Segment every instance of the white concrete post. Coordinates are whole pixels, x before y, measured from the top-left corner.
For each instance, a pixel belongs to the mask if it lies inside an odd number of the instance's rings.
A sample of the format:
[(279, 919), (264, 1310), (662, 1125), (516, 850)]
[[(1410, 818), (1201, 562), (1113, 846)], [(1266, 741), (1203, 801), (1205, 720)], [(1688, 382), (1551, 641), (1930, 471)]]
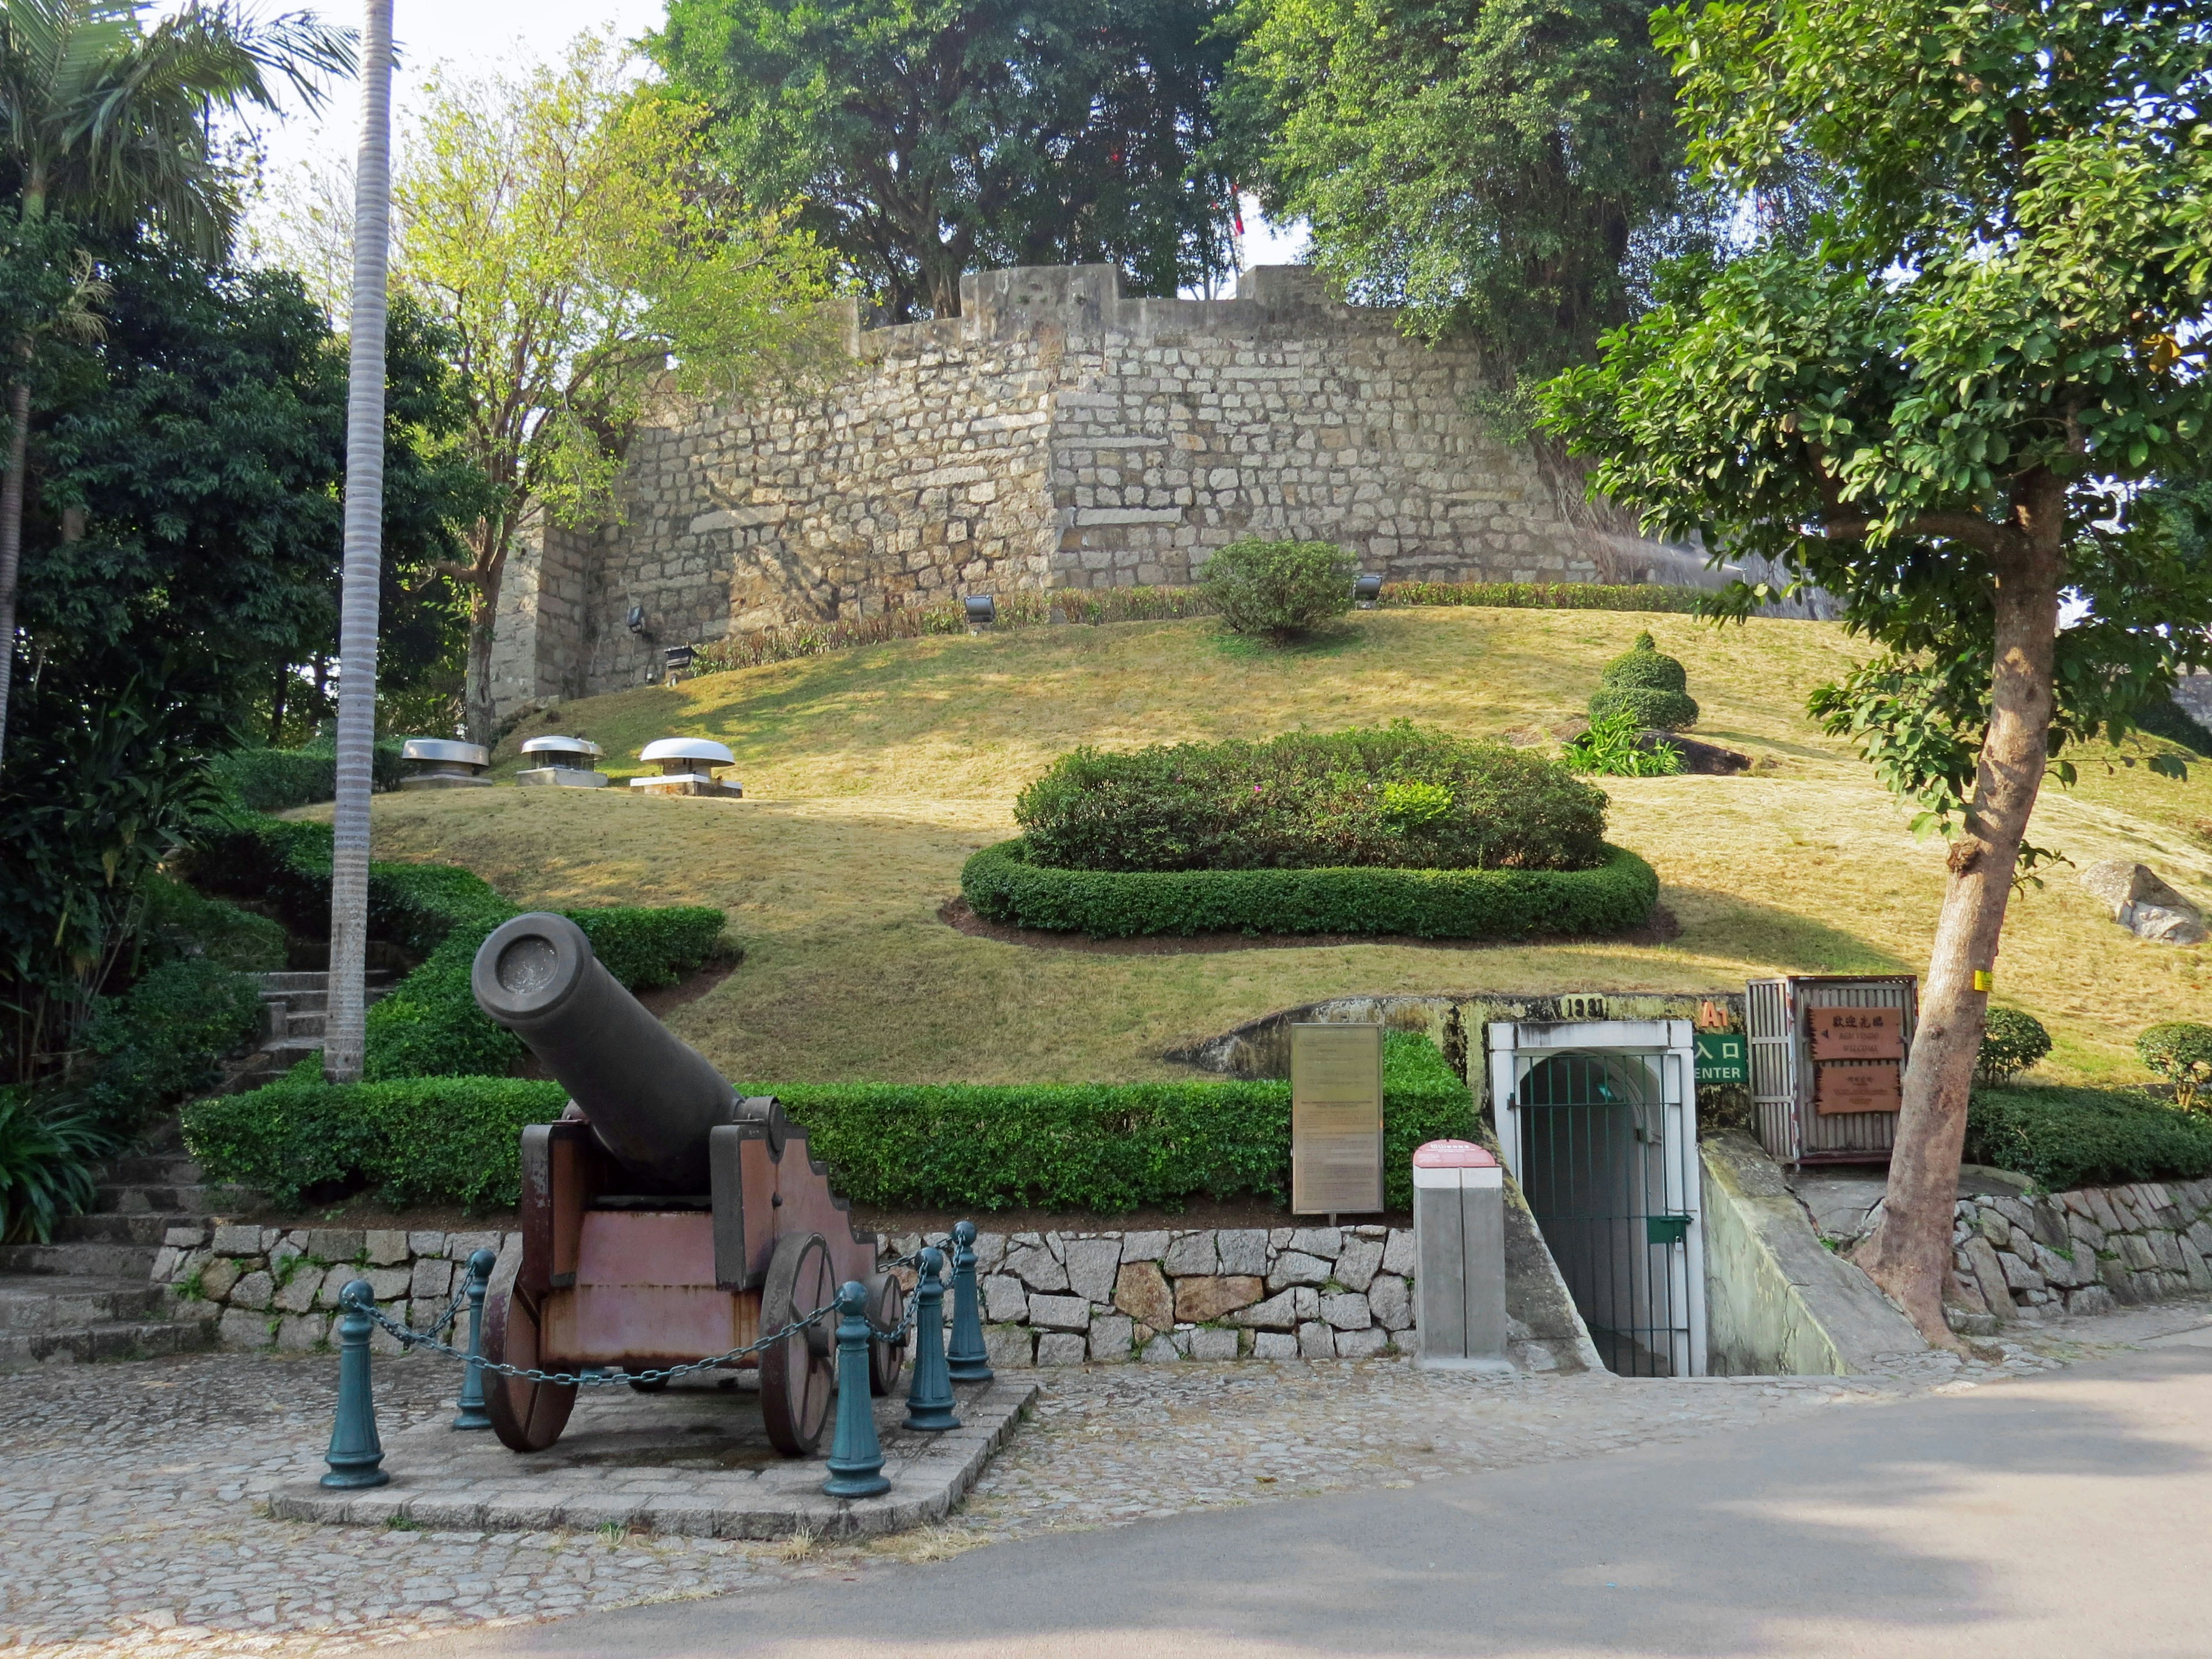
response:
[(1413, 1154), (1417, 1307), (1417, 1365), (1424, 1369), (1478, 1371), (1508, 1371), (1502, 1171), (1495, 1158), (1482, 1146), (1462, 1139), (1427, 1142)]

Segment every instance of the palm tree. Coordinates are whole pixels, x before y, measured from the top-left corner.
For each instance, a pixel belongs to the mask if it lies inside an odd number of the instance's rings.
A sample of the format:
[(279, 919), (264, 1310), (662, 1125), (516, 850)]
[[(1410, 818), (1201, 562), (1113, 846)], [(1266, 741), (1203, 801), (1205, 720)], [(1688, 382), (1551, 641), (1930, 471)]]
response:
[[(144, 225), (194, 252), (213, 255), (226, 250), (239, 207), (233, 178), (216, 154), (210, 124), (216, 114), (277, 109), (277, 82), (289, 83), (311, 106), (319, 100), (319, 76), (352, 66), (348, 38), (301, 13), (256, 23), (228, 2), (191, 4), (148, 28), (142, 21), (145, 0), (0, 0), (0, 168), (11, 173), (24, 222), (54, 217), (90, 228), (122, 230)], [(35, 328), (8, 342), (9, 419), (4, 480), (0, 480), (0, 745), (3, 745), (12, 665)], [(82, 282), (70, 286), (71, 307), (80, 307), (88, 289)]]
[(385, 363), (390, 202), (389, 145), (392, 0), (367, 0), (362, 43), (363, 119), (357, 161), (349, 331), (349, 389), (340, 628), (329, 990), (324, 1054), (325, 1074), (335, 1083), (359, 1080), (365, 1059), (365, 965), (383, 486)]

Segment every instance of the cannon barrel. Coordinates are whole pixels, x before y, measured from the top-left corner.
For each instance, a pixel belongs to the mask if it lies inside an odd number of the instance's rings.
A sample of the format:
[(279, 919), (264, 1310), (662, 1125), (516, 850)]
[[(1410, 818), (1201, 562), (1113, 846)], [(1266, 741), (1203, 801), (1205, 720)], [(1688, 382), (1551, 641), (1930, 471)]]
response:
[(706, 1059), (669, 1031), (598, 962), (585, 933), (568, 917), (530, 912), (503, 923), (483, 941), (474, 959), (471, 982), (477, 1003), (489, 1018), (514, 1032), (568, 1091), (607, 1153), (651, 1186), (672, 1193), (705, 1194), (709, 1188), (708, 1133), (737, 1115), (737, 1093)]

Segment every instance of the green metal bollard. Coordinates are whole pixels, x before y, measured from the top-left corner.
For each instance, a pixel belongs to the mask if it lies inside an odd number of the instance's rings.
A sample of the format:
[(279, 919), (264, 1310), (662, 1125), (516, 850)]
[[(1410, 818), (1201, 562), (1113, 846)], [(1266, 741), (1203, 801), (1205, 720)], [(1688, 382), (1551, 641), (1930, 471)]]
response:
[(977, 1232), (974, 1222), (962, 1219), (952, 1227), (952, 1283), (954, 1310), (948, 1356), (950, 1379), (962, 1382), (990, 1382), (995, 1375), (988, 1364), (981, 1322), (974, 1245)]
[(482, 1357), (483, 1316), (489, 1279), (496, 1261), (495, 1251), (482, 1248), (472, 1254), (467, 1265), (466, 1293), (469, 1304), (469, 1356), (457, 1405), (457, 1413), (450, 1426), (456, 1431), (489, 1430), (492, 1425), (486, 1409)]
[(355, 1279), (343, 1287), (339, 1298), (342, 1312), (338, 1322), (341, 1344), (339, 1389), (334, 1427), (326, 1457), (329, 1470), (319, 1484), (328, 1489), (363, 1489), (386, 1485), (391, 1477), (380, 1468), (384, 1455), (377, 1432), (371, 1387), (369, 1340), (374, 1326), (367, 1310), (375, 1305), (373, 1288), (366, 1279)]
[(953, 1410), (955, 1401), (943, 1342), (943, 1254), (934, 1248), (921, 1250), (920, 1276), (916, 1291), (915, 1350), (905, 1429), (937, 1433), (962, 1426)]
[(835, 1430), (823, 1492), (834, 1498), (860, 1498), (887, 1492), (891, 1483), (881, 1472), (884, 1462), (874, 1421), (870, 1377), (871, 1328), (866, 1318), (867, 1291), (859, 1281), (848, 1281), (841, 1287), (836, 1298), (837, 1396)]

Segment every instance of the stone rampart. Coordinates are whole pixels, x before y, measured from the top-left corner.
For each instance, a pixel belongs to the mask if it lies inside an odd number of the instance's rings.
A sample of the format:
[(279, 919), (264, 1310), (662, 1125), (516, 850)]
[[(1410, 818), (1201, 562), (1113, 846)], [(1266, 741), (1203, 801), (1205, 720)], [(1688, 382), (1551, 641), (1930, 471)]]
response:
[[(1553, 477), (1534, 451), (1491, 439), (1467, 411), (1484, 371), (1471, 347), (1408, 340), (1389, 311), (1335, 303), (1304, 267), (1250, 271), (1230, 301), (1124, 299), (1110, 267), (1003, 270), (964, 278), (962, 317), (849, 334), (851, 370), (821, 394), (745, 408), (665, 398), (644, 418), (629, 443), (619, 522), (592, 536), (530, 533), (510, 560), (495, 647), (495, 695), (503, 714), (530, 702), (613, 690), (650, 676), (661, 648), (792, 622), (860, 617), (972, 592), (1186, 583), (1212, 550), (1245, 534), (1337, 541), (1390, 580), (1640, 580), (1686, 563), (1582, 503), (1580, 480)], [(625, 625), (632, 606), (644, 608), (643, 631)]]

